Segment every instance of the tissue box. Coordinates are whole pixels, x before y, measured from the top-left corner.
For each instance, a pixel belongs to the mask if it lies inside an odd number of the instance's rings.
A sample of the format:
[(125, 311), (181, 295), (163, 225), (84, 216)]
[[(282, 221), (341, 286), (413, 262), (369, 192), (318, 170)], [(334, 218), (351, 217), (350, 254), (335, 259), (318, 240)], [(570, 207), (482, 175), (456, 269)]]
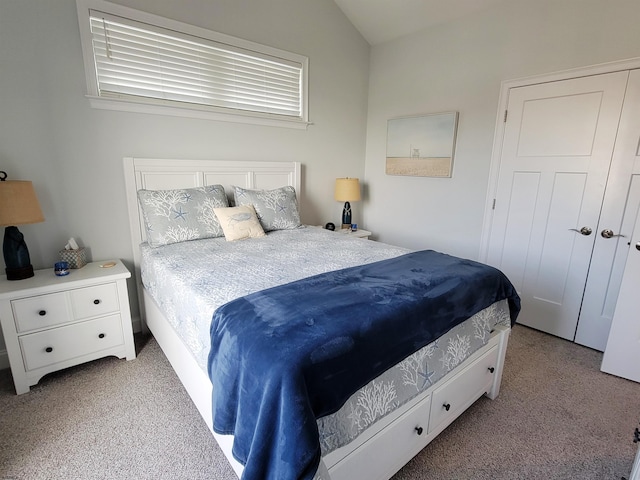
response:
[(60, 259), (69, 263), (69, 268), (76, 269), (83, 267), (87, 264), (85, 248), (80, 248), (75, 250), (63, 250), (59, 251)]

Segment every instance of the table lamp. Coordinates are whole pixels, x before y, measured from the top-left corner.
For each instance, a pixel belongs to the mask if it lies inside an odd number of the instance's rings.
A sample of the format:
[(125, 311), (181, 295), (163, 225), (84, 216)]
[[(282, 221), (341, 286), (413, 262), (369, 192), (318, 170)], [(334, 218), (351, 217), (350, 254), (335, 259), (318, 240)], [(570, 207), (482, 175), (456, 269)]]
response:
[(350, 201), (358, 201), (361, 199), (359, 181), (357, 178), (336, 178), (334, 199), (337, 201), (343, 201), (345, 202), (342, 215), (342, 228), (351, 228), (352, 220)]
[(19, 280), (35, 276), (30, 260), (29, 252), (22, 233), (18, 230), (17, 225), (31, 224), (45, 221), (31, 181), (8, 181), (6, 172), (0, 171), (0, 226), (6, 226), (3, 247), (3, 252), (6, 268), (7, 280)]

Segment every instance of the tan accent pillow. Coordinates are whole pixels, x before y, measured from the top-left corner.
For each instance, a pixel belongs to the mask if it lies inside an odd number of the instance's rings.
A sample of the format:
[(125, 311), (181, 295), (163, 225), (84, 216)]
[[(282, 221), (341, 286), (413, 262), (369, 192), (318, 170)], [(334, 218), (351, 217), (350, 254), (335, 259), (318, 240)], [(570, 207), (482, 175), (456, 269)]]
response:
[(252, 205), (244, 205), (242, 206), (213, 209), (220, 223), (227, 241), (233, 241), (247, 238), (264, 237), (265, 233), (257, 217), (255, 209)]

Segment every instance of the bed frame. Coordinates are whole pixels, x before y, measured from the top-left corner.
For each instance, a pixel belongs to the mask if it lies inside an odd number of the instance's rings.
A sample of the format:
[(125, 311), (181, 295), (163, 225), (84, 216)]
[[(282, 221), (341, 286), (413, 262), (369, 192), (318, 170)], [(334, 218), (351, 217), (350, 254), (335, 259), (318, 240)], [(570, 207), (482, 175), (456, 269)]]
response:
[[(212, 385), (206, 373), (202, 370), (141, 284), (139, 244), (145, 240), (144, 224), (135, 193), (140, 189), (157, 189), (188, 188), (213, 184), (223, 184), (231, 196), (231, 185), (247, 188), (270, 189), (290, 185), (297, 189), (299, 202), (304, 199), (301, 188), (301, 164), (294, 162), (221, 161), (124, 158), (124, 171), (133, 250), (135, 273), (143, 329), (151, 331), (239, 478), (244, 467), (231, 455), (233, 436), (219, 435), (213, 432), (211, 403)], [(510, 328), (496, 327), (488, 344), (475, 353), (441, 380), (412, 400), (374, 424), (349, 444), (326, 455), (323, 459), (332, 480), (360, 478), (387, 480), (393, 475), (483, 394), (494, 400), (499, 392)]]

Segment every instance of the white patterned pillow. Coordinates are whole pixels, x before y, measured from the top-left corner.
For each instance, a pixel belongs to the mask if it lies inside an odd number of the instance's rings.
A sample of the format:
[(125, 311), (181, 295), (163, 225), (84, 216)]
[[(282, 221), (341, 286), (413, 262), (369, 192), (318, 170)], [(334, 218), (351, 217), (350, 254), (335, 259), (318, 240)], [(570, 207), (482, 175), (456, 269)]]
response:
[(141, 190), (137, 192), (144, 219), (149, 246), (155, 247), (184, 241), (223, 236), (224, 233), (214, 212), (214, 208), (228, 206), (228, 200), (224, 188), (220, 185), (209, 185), (209, 186), (186, 189), (164, 190)]
[(223, 230), (227, 241), (241, 240), (247, 238), (253, 238), (266, 236), (262, 227), (256, 215), (255, 210), (252, 205), (239, 206), (224, 208), (215, 208), (214, 211), (219, 220)]
[(264, 231), (291, 229), (300, 227), (301, 223), (298, 208), (295, 189), (290, 186), (286, 186), (272, 190), (254, 190), (241, 188), (236, 186), (234, 190), (235, 205), (253, 205)]

